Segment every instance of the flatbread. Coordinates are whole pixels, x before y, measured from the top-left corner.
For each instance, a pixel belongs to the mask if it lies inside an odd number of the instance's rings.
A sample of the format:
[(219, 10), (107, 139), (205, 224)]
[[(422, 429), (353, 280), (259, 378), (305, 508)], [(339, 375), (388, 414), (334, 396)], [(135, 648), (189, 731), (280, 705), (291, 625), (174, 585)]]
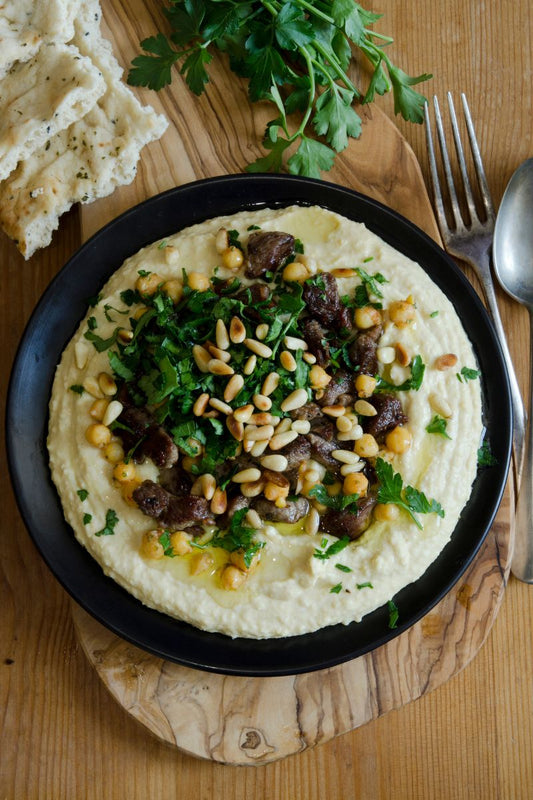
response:
[(57, 42), (64, 43), (70, 40), (74, 34), (73, 21), (79, 7), (79, 0), (0, 0), (0, 79), (4, 77), (15, 62), (24, 62), (30, 60), (37, 52), (43, 42)]
[(57, 133), (84, 116), (105, 92), (106, 84), (100, 71), (87, 56), (82, 55), (76, 46), (51, 43), (41, 46), (36, 55), (27, 62), (15, 64), (0, 85), (0, 180), (6, 179), (20, 161), (27, 158)]
[(109, 43), (102, 38), (100, 31), (101, 12), (98, 0), (83, 0), (75, 20), (75, 30), (71, 43), (99, 69), (107, 86), (105, 92), (85, 116), (51, 138), (18, 166), (0, 185), (0, 223), (7, 234), (13, 239), (27, 260), (37, 249), (48, 245), (62, 215), (76, 202), (87, 203), (110, 194), (117, 186), (128, 184), (134, 179), (141, 149), (148, 143), (159, 138), (168, 126), (167, 119), (148, 106), (142, 106), (134, 95), (119, 79), (122, 69), (114, 57)]

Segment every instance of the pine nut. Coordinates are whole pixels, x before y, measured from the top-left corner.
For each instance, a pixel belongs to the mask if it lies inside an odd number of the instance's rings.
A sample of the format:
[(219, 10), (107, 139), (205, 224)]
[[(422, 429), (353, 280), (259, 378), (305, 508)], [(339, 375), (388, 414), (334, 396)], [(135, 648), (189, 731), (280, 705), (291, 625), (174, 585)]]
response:
[(262, 493), (265, 485), (265, 481), (261, 478), (260, 480), (243, 484), (241, 486), (241, 492), (245, 497), (250, 498), (255, 497)]
[(107, 407), (103, 417), (102, 422), (104, 425), (108, 426), (118, 418), (122, 412), (123, 408), (123, 404), (117, 400), (112, 400)]
[(336, 429), (342, 433), (346, 433), (351, 431), (353, 424), (352, 420), (351, 420), (345, 415), (337, 418), (336, 421)]
[(231, 359), (231, 353), (216, 346), (210, 343), (207, 348), (212, 358), (218, 359), (224, 362), (224, 363), (228, 363)]
[(276, 372), (270, 372), (266, 377), (263, 383), (261, 392), (263, 396), (269, 396), (276, 389), (279, 384), (280, 378), (279, 374)]
[(244, 431), (244, 439), (250, 441), (261, 441), (270, 439), (274, 433), (274, 429), (272, 425), (266, 425), (257, 427), (253, 425), (248, 425)]
[(211, 473), (206, 473), (201, 475), (199, 479), (203, 495), (205, 499), (209, 501), (213, 498), (215, 491), (217, 487), (215, 478)]
[(280, 355), (280, 363), (286, 370), (290, 372), (294, 372), (297, 368), (297, 364), (292, 354), (287, 350), (283, 350)]
[(436, 369), (440, 371), (444, 371), (456, 365), (458, 360), (456, 355), (452, 353), (447, 353), (449, 354), (444, 354), (435, 359), (434, 365)]
[(284, 343), (285, 347), (289, 350), (302, 350), (306, 351), (308, 348), (308, 344), (303, 340), (299, 338), (291, 336), (284, 336)]
[(230, 365), (219, 359), (214, 358), (209, 360), (208, 365), (208, 371), (216, 375), (230, 375), (234, 374), (234, 369)]
[(125, 345), (129, 344), (132, 340), (134, 335), (133, 331), (123, 328), (121, 328), (118, 332), (117, 336), (121, 343), (125, 344)]
[(254, 410), (254, 405), (248, 404), (238, 408), (234, 410), (233, 415), (235, 419), (239, 422), (247, 422), (253, 414)]
[(248, 420), (250, 424), (258, 426), (265, 425), (274, 425), (274, 421), (279, 418), (274, 417), (268, 412), (260, 412), (258, 413), (254, 413)]
[(339, 433), (337, 436), (338, 441), (355, 441), (362, 437), (363, 433), (363, 430), (361, 426), (357, 424), (354, 424), (350, 432), (349, 430), (347, 433)]
[(307, 391), (303, 388), (299, 388), (290, 393), (281, 403), (280, 406), (281, 410), (285, 412), (299, 408), (307, 403), (308, 399)]
[(282, 419), (279, 423), (275, 428), (275, 435), (286, 432), (286, 431), (290, 430), (293, 425), (292, 421), (291, 421), (290, 417), (285, 417), (287, 418)]
[(215, 239), (215, 248), (220, 255), (229, 245), (229, 239), (227, 230), (224, 228), (220, 228), (217, 232)]
[(99, 399), (95, 399), (90, 408), (89, 413), (92, 418), (100, 422), (102, 421), (104, 415), (106, 410), (109, 403), (108, 399), (100, 398)]
[(350, 474), (362, 471), (364, 468), (365, 464), (363, 461), (359, 461), (353, 464), (343, 464), (340, 469), (341, 475), (344, 477)]
[(102, 391), (96, 378), (89, 376), (84, 379), (82, 384), (84, 389), (93, 397), (96, 399), (102, 399), (104, 395)]
[(265, 323), (261, 323), (256, 327), (255, 332), (256, 338), (261, 341), (265, 339), (268, 334), (269, 330), (269, 325)]
[(244, 436), (244, 427), (243, 423), (239, 421), (235, 418), (234, 414), (227, 416), (226, 423), (228, 429), (233, 437), (239, 442), (243, 440)]
[(90, 350), (84, 342), (76, 342), (74, 349), (75, 362), (78, 369), (80, 370), (84, 369), (88, 362)]
[(303, 473), (303, 478), (305, 482), (310, 484), (315, 485), (320, 481), (321, 475), (317, 470), (313, 469), (308, 469)]
[(256, 407), (261, 411), (269, 411), (272, 405), (272, 402), (270, 398), (262, 394), (255, 394), (252, 399)]
[(112, 377), (107, 373), (103, 372), (98, 375), (98, 383), (101, 390), (104, 396), (111, 396), (115, 395), (117, 391), (117, 387), (116, 383)]
[(238, 472), (233, 476), (231, 480), (236, 483), (249, 483), (258, 481), (261, 477), (261, 472), (258, 468), (251, 467)]
[(316, 362), (316, 356), (310, 352), (306, 351), (308, 352), (304, 352), (302, 357), (305, 362), (313, 366)]
[(256, 355), (252, 355), (246, 360), (243, 370), (244, 374), (248, 376), (252, 374), (255, 369), (257, 363), (257, 359)]
[(246, 329), (242, 321), (238, 317), (234, 316), (230, 321), (230, 325), (229, 336), (232, 342), (236, 344), (242, 343), (246, 337)]
[(193, 357), (198, 368), (203, 374), (209, 372), (208, 365), (211, 359), (211, 356), (207, 350), (199, 344), (193, 346), (192, 351)]
[(271, 450), (280, 450), (291, 442), (298, 437), (298, 432), (290, 430), (285, 432), (275, 435), (270, 439), (269, 446)]
[(252, 527), (257, 530), (259, 530), (263, 527), (263, 523), (261, 518), (257, 512), (253, 509), (249, 509), (247, 513), (245, 518), (247, 523)]
[(337, 278), (354, 278), (354, 270), (351, 268), (336, 268), (332, 270), (330, 274)]
[(410, 363), (410, 357), (405, 347), (402, 343), (396, 343), (395, 348), (395, 352), (396, 360), (400, 366), (405, 367)]
[(384, 346), (377, 349), (376, 354), (378, 361), (383, 364), (391, 364), (395, 359), (396, 355), (395, 348), (391, 346)]
[(201, 393), (193, 405), (193, 414), (196, 416), (201, 416), (206, 410), (209, 400), (209, 393)]
[(212, 497), (210, 505), (210, 509), (213, 514), (218, 515), (225, 513), (227, 506), (227, 495), (225, 490), (220, 489), (218, 486)]
[(305, 520), (304, 525), (304, 529), (306, 533), (310, 535), (314, 535), (318, 532), (320, 523), (320, 516), (318, 512), (315, 508), (311, 508), (308, 513)]
[(255, 354), (263, 358), (270, 358), (272, 355), (272, 351), (270, 347), (259, 341), (255, 339), (249, 338), (245, 338), (243, 342), (245, 346), (249, 349)]
[(225, 387), (224, 394), (224, 400), (228, 402), (232, 401), (240, 392), (244, 385), (244, 380), (243, 376), (238, 374), (234, 374), (229, 380)]
[(275, 472), (283, 472), (287, 469), (288, 465), (288, 461), (286, 457), (280, 454), (273, 455), (268, 455), (263, 457), (260, 462), (263, 467), (267, 469), (271, 470)]
[(294, 420), (291, 425), (292, 430), (297, 432), (297, 433), (305, 435), (305, 434), (309, 433), (311, 426), (309, 420)]
[(355, 402), (354, 406), (354, 410), (357, 414), (362, 416), (369, 417), (377, 415), (377, 412), (374, 406), (366, 400), (360, 399)]
[(326, 406), (322, 407), (322, 412), (327, 415), (336, 418), (341, 416), (346, 413), (346, 407), (339, 405), (335, 405), (331, 406)]
[(216, 398), (210, 398), (209, 403), (212, 407), (226, 415), (230, 415), (234, 412), (230, 405), (227, 404)]
[(451, 417), (453, 412), (449, 404), (445, 398), (440, 396), (435, 393), (431, 393), (429, 396), (429, 401), (432, 408), (435, 412), (439, 414), (446, 419)]
[(359, 462), (359, 456), (355, 452), (346, 450), (338, 449), (331, 452), (332, 457), (341, 462), (347, 464), (353, 464)]
[(252, 456), (257, 458), (262, 456), (268, 445), (268, 441), (266, 438), (265, 440), (253, 442), (250, 452)]

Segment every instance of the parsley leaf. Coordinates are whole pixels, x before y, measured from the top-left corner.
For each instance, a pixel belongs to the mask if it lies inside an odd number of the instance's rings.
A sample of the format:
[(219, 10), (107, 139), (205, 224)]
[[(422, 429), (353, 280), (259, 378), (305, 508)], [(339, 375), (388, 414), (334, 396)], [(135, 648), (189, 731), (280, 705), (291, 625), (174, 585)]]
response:
[(254, 556), (263, 548), (265, 542), (257, 541), (253, 538), (258, 534), (256, 529), (244, 525), (243, 521), (248, 511), (246, 507), (236, 512), (231, 519), (230, 526), (226, 533), (218, 531), (210, 541), (209, 544), (215, 547), (219, 547), (231, 552), (242, 549), (245, 566), (250, 567)]
[(416, 355), (411, 362), (410, 366), (411, 370), (411, 375), (402, 384), (396, 385), (389, 382), (381, 376), (376, 375), (377, 383), (375, 391), (382, 392), (419, 390), (422, 384), (425, 371), (425, 366), (420, 355)]
[(425, 514), (434, 513), (443, 518), (445, 513), (440, 504), (434, 500), (429, 500), (424, 493), (408, 485), (404, 487), (401, 475), (394, 472), (392, 465), (381, 458), (377, 458), (375, 467), (376, 475), (380, 484), (377, 499), (379, 503), (394, 503), (407, 512), (420, 530), (424, 529), (415, 513)]
[(455, 373), (457, 377), (460, 382), (467, 382), (470, 380), (474, 380), (478, 378), (481, 373), (475, 369), (469, 368), (465, 366), (461, 369), (459, 373)]
[(485, 440), (480, 447), (477, 452), (477, 460), (478, 466), (482, 467), (487, 466), (493, 466), (498, 463), (497, 460), (492, 453), (489, 441)]
[(437, 413), (432, 419), (425, 429), (428, 433), (440, 435), (447, 439), (451, 439), (446, 430), (447, 426), (447, 420), (439, 415)]
[(106, 513), (105, 526), (99, 531), (94, 534), (98, 537), (101, 536), (114, 535), (114, 529), (119, 520), (116, 512), (112, 509), (108, 509)]
[(399, 617), (399, 611), (395, 603), (390, 599), (387, 604), (389, 613), (389, 620), (388, 627), (391, 629), (396, 629)]
[(322, 549), (316, 548), (313, 554), (314, 557), (320, 560), (327, 560), (332, 556), (336, 555), (349, 545), (350, 541), (349, 537), (343, 537), (338, 539), (328, 546), (326, 546), (328, 541), (326, 538), (322, 544)]
[(338, 511), (348, 509), (354, 513), (357, 513), (357, 507), (353, 508), (349, 506), (357, 506), (357, 502), (359, 498), (358, 494), (345, 495), (341, 494), (330, 496), (324, 486), (317, 484), (309, 492), (309, 496), (317, 499), (321, 504)]

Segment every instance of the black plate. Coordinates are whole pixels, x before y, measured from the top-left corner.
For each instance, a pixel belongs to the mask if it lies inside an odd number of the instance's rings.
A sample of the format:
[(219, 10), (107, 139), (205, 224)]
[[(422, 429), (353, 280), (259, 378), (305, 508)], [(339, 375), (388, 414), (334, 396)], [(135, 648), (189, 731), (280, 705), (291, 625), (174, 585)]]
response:
[[(239, 175), (199, 181), (163, 193), (126, 212), (93, 236), (69, 261), (48, 287), (27, 325), (13, 368), (8, 396), (6, 424), (8, 457), (15, 494), (23, 519), (41, 555), (62, 585), (85, 610), (121, 637), (158, 656), (191, 667), (228, 674), (266, 676), (293, 674), (326, 668), (364, 654), (403, 632), (432, 608), (455, 583), (476, 554), (491, 525), (503, 493), (510, 457), (511, 435), (511, 410), (507, 377), (497, 338), (479, 299), (458, 268), (434, 242), (410, 222), (380, 204), (353, 191), (324, 182), (287, 176)], [(419, 263), (451, 299), (475, 348), (483, 377), (485, 422), (497, 465), (480, 471), (470, 498), (449, 544), (421, 578), (401, 591), (393, 598), (399, 609), (398, 627), (390, 630), (388, 607), (380, 608), (357, 623), (333, 626), (303, 636), (269, 640), (232, 639), (223, 635), (203, 632), (144, 606), (102, 573), (101, 568), (77, 541), (64, 520), (58, 496), (51, 481), (46, 448), (49, 397), (55, 368), (63, 349), (86, 312), (88, 298), (97, 294), (103, 284), (128, 256), (148, 244), (196, 222), (245, 209), (284, 206), (294, 203), (321, 205), (362, 223), (390, 244)]]

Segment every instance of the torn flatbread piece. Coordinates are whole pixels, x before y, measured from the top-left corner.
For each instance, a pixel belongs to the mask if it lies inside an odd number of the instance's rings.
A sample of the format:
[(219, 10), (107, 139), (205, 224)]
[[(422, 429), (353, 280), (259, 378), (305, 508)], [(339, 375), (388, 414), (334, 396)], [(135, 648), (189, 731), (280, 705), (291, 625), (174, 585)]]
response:
[(43, 146), (57, 133), (83, 117), (106, 91), (106, 83), (101, 72), (88, 57), (82, 55), (76, 46), (62, 44), (48, 44), (42, 46), (32, 59), (24, 63), (16, 63), (0, 84), (0, 180), (7, 178), (21, 160), (28, 158), (36, 150)]

